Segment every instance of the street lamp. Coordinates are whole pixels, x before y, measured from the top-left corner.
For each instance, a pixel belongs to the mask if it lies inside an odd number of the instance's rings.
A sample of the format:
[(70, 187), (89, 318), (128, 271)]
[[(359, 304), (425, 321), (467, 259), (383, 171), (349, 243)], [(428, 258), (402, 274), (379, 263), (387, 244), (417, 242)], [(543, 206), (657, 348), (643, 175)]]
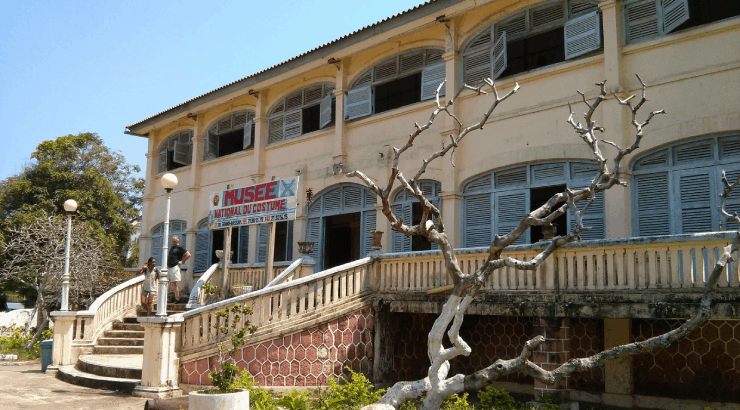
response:
[(70, 248), (71, 242), (71, 224), (72, 214), (76, 211), (78, 206), (77, 202), (71, 199), (68, 199), (63, 206), (67, 214), (67, 229), (65, 253), (64, 271), (62, 278), (61, 301), (61, 311), (69, 311), (69, 285), (70, 281), (69, 270)]
[(172, 190), (177, 186), (178, 182), (177, 177), (171, 173), (167, 173), (161, 177), (160, 183), (166, 192), (166, 210), (163, 237), (163, 245), (161, 262), (162, 262), (159, 281), (158, 291), (156, 316), (166, 316), (168, 280), (167, 275), (167, 257), (169, 230), (169, 223), (170, 205)]

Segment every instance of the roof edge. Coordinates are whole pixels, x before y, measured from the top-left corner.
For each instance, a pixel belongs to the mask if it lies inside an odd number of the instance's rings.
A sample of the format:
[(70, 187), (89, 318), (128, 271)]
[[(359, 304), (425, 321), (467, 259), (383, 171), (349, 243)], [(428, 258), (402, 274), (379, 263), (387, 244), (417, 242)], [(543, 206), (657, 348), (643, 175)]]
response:
[(139, 135), (141, 130), (159, 121), (186, 113), (196, 107), (242, 89), (285, 73), (312, 62), (326, 58), (340, 50), (379, 35), (413, 21), (439, 12), (453, 5), (465, 2), (469, 0), (431, 0), (367, 26), (280, 63), (200, 95), (133, 124), (126, 126), (124, 133), (139, 136), (145, 136), (149, 134)]

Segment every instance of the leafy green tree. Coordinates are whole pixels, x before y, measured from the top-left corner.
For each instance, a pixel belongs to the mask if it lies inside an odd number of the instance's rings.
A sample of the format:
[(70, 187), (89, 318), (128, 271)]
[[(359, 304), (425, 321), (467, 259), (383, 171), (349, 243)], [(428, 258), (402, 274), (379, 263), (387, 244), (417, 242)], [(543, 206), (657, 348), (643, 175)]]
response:
[(63, 214), (63, 203), (68, 199), (75, 199), (79, 205), (76, 218), (87, 223), (93, 237), (100, 241), (107, 249), (116, 253), (123, 264), (125, 257), (124, 251), (128, 246), (133, 229), (132, 222), (138, 218), (144, 181), (134, 175), (141, 170), (138, 166), (128, 164), (122, 154), (105, 146), (101, 138), (96, 133), (80, 133), (42, 142), (31, 156), (31, 161), (20, 174), (12, 176), (0, 182), (0, 240), (6, 236), (10, 227), (30, 223), (44, 212), (48, 214)]

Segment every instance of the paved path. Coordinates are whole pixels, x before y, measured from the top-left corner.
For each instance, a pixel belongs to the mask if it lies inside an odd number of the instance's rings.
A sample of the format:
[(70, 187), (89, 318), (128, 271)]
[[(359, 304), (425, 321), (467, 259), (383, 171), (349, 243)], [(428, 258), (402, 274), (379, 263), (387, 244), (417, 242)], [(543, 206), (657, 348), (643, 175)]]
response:
[(68, 409), (93, 410), (103, 409), (108, 410), (143, 410), (146, 399), (110, 391), (88, 388), (69, 384), (57, 379), (53, 375), (40, 372), (40, 363), (35, 363), (30, 365), (10, 366), (0, 366), (0, 409), (7, 410), (19, 410), (23, 409), (40, 410), (64, 410)]

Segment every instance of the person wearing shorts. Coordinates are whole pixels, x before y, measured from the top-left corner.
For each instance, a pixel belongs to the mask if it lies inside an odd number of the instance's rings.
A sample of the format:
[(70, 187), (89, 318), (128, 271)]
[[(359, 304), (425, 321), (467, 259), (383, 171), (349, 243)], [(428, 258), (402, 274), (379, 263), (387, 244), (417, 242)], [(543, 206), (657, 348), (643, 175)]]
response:
[(153, 297), (156, 291), (156, 281), (160, 271), (159, 269), (155, 267), (156, 263), (156, 259), (154, 257), (150, 257), (145, 265), (140, 269), (139, 274), (144, 274), (145, 276), (142, 286), (141, 301), (142, 306), (147, 310), (147, 316), (151, 316), (152, 313)]
[(187, 250), (179, 245), (180, 244), (179, 237), (175, 235), (172, 238), (172, 246), (169, 251), (167, 260), (168, 276), (175, 298), (175, 302), (179, 301), (180, 297), (179, 292), (179, 283), (182, 279), (181, 278), (180, 265), (189, 259), (191, 255)]

